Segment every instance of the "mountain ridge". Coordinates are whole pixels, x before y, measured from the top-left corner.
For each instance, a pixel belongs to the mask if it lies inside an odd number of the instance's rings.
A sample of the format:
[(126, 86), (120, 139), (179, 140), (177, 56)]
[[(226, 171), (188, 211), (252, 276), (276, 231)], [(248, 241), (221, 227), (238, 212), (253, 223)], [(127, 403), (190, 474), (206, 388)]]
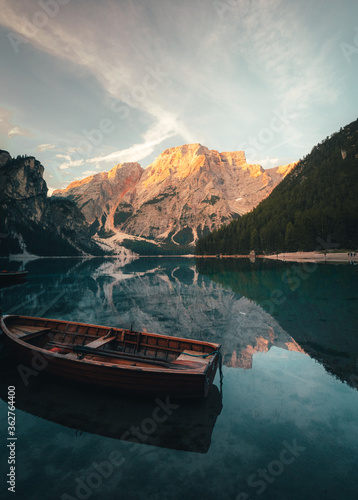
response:
[[(101, 236), (110, 236), (120, 232), (152, 242), (179, 248), (185, 246), (193, 246), (201, 236), (249, 211), (271, 192), (274, 188), (294, 167), (296, 163), (264, 170), (260, 165), (247, 163), (244, 151), (220, 152), (209, 149), (199, 143), (194, 143), (165, 149), (145, 170), (137, 163), (115, 165), (108, 173), (100, 173), (69, 185), (65, 190), (56, 190), (52, 195), (58, 197), (67, 197), (77, 203), (91, 226), (94, 234)], [(117, 183), (111, 179), (111, 172), (115, 180), (118, 172), (122, 173), (121, 182)]]

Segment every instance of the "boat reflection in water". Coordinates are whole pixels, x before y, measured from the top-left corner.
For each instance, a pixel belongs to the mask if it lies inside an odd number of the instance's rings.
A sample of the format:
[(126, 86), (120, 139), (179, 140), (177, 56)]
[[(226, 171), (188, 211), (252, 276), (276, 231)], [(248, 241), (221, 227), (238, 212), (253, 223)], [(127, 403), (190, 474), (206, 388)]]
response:
[(126, 396), (114, 391), (90, 388), (82, 385), (70, 384), (51, 376), (36, 377), (32, 376), (27, 379), (28, 385), (24, 383), (26, 377), (20, 375), (17, 369), (18, 364), (11, 356), (1, 358), (0, 377), (0, 398), (7, 402), (7, 390), (9, 385), (16, 386), (16, 408), (31, 414), (76, 430), (76, 437), (79, 431), (91, 433), (106, 437), (166, 448), (207, 454), (210, 446), (212, 433), (217, 419), (222, 409), (222, 399), (219, 389), (213, 384), (207, 398), (193, 401), (175, 400), (169, 397), (149, 398)]

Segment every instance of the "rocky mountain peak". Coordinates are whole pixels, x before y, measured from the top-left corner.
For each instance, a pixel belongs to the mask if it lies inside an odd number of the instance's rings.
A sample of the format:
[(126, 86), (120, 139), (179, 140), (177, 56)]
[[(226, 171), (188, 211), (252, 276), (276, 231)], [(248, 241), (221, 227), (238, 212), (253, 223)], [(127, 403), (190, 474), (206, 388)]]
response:
[(108, 179), (117, 179), (123, 176), (127, 176), (131, 174), (135, 175), (144, 171), (140, 164), (136, 162), (124, 162), (126, 163), (119, 164), (112, 168), (108, 173)]
[(249, 211), (271, 192), (274, 187), (281, 181), (288, 171), (285, 167), (280, 174), (275, 168), (267, 172), (259, 165), (252, 165), (247, 163), (244, 151), (224, 152), (209, 149), (198, 143), (166, 149), (145, 171), (135, 188), (135, 197), (126, 195), (118, 206), (114, 219), (115, 228), (134, 235), (173, 245), (193, 244), (200, 236)]
[(237, 151), (235, 152), (225, 152), (219, 153), (222, 162), (227, 162), (231, 165), (241, 166), (248, 163), (246, 161), (245, 152), (243, 151)]
[(247, 163), (244, 151), (220, 152), (208, 148), (198, 143), (193, 143), (165, 149), (144, 171), (137, 162), (119, 165), (108, 172), (104, 172), (69, 185), (66, 190), (55, 191), (54, 195), (68, 197), (76, 202), (82, 210), (89, 224), (93, 224), (99, 234), (106, 234), (120, 232), (174, 246), (193, 244), (202, 235), (251, 210), (264, 198), (268, 196), (274, 188), (288, 172), (287, 168), (264, 170), (261, 166)]
[(245, 155), (243, 151), (218, 153), (218, 151), (209, 149), (199, 143), (194, 143), (166, 149), (145, 171), (142, 181), (142, 186), (138, 188), (138, 193), (144, 193), (145, 190), (149, 195), (149, 188), (154, 189), (165, 181), (170, 182), (175, 178), (179, 181), (182, 181), (190, 176), (196, 175), (203, 176), (206, 171), (209, 176), (219, 177), (224, 170), (231, 170), (233, 166), (241, 168), (247, 166)]
[(128, 175), (136, 175), (143, 172), (143, 169), (138, 162), (129, 162), (127, 163), (119, 164), (114, 167), (108, 172), (102, 172), (88, 176), (83, 179), (74, 181), (67, 186), (64, 190), (62, 189), (55, 190), (53, 193), (54, 196), (59, 195), (61, 196), (64, 193), (73, 191), (75, 188), (77, 192), (81, 191), (86, 190), (86, 185), (91, 184), (100, 184), (108, 180), (112, 183), (118, 181), (123, 177), (128, 177)]
[(66, 197), (76, 202), (81, 209), (87, 221), (91, 224), (95, 223), (98, 228), (102, 227), (109, 231), (113, 225), (113, 214), (124, 195), (135, 186), (141, 177), (144, 171), (138, 162), (126, 162), (128, 163), (119, 164), (114, 167), (108, 172), (102, 172), (71, 183), (65, 190), (56, 190), (52, 193), (54, 197)]

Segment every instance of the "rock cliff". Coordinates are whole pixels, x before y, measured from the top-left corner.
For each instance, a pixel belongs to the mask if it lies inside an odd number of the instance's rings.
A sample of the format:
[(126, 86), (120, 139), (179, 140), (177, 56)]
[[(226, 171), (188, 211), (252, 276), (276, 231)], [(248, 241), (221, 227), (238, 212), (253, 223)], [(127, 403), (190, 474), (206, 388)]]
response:
[(65, 197), (70, 200), (74, 201), (81, 210), (89, 224), (93, 224), (92, 229), (93, 233), (97, 232), (104, 233), (112, 230), (114, 226), (113, 220), (115, 211), (126, 193), (137, 184), (143, 174), (143, 170), (139, 163), (126, 163), (118, 165), (108, 172), (99, 173), (88, 177), (80, 181), (74, 181), (64, 190), (54, 190), (53, 197)]
[(44, 167), (34, 157), (20, 156), (13, 160), (7, 151), (0, 151), (0, 231), (1, 235), (0, 244), (0, 255), (6, 255), (26, 252), (37, 255), (71, 255), (90, 254), (101, 255), (102, 251), (91, 238), (89, 229), (83, 214), (74, 203), (68, 200), (63, 200), (47, 198), (47, 185), (43, 178)]

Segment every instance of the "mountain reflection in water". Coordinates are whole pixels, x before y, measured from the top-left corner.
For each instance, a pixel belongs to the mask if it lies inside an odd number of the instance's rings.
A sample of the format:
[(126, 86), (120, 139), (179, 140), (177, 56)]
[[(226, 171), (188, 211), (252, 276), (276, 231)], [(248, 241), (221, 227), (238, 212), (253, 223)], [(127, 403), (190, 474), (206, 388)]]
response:
[(163, 334), (222, 343), (223, 361), (227, 366), (248, 368), (252, 367), (252, 357), (254, 353), (268, 350), (273, 345), (290, 350), (303, 351), (300, 347), (279, 325), (274, 319), (253, 301), (221, 286), (198, 272), (194, 259), (168, 259), (143, 258), (123, 266), (119, 261), (107, 259), (95, 259), (80, 261), (71, 259), (36, 261), (28, 263), (29, 283), (24, 287), (15, 287), (0, 297), (5, 313), (14, 313), (114, 326), (123, 326)]
[(358, 387), (358, 338), (357, 334), (358, 316), (358, 271), (356, 267), (345, 264), (303, 264), (258, 260), (251, 262), (245, 259), (223, 259), (211, 261), (204, 259), (197, 259), (197, 270), (224, 287), (255, 302), (272, 316), (292, 339), (294, 347), (298, 346), (303, 351), (324, 365), (327, 371), (356, 388)]
[(273, 346), (292, 351), (305, 352), (325, 365), (327, 370), (349, 383), (358, 373), (358, 339), (355, 334), (358, 321), (357, 269), (347, 265), (303, 265), (271, 261), (238, 259), (141, 258), (131, 262), (96, 258), (87, 260), (69, 259), (44, 259), (28, 262), (25, 269), (29, 271), (29, 283), (0, 291), (0, 299), (4, 312), (63, 319), (110, 326), (132, 327), (136, 329), (221, 343), (224, 365), (232, 367), (251, 368), (254, 353), (267, 351)]

